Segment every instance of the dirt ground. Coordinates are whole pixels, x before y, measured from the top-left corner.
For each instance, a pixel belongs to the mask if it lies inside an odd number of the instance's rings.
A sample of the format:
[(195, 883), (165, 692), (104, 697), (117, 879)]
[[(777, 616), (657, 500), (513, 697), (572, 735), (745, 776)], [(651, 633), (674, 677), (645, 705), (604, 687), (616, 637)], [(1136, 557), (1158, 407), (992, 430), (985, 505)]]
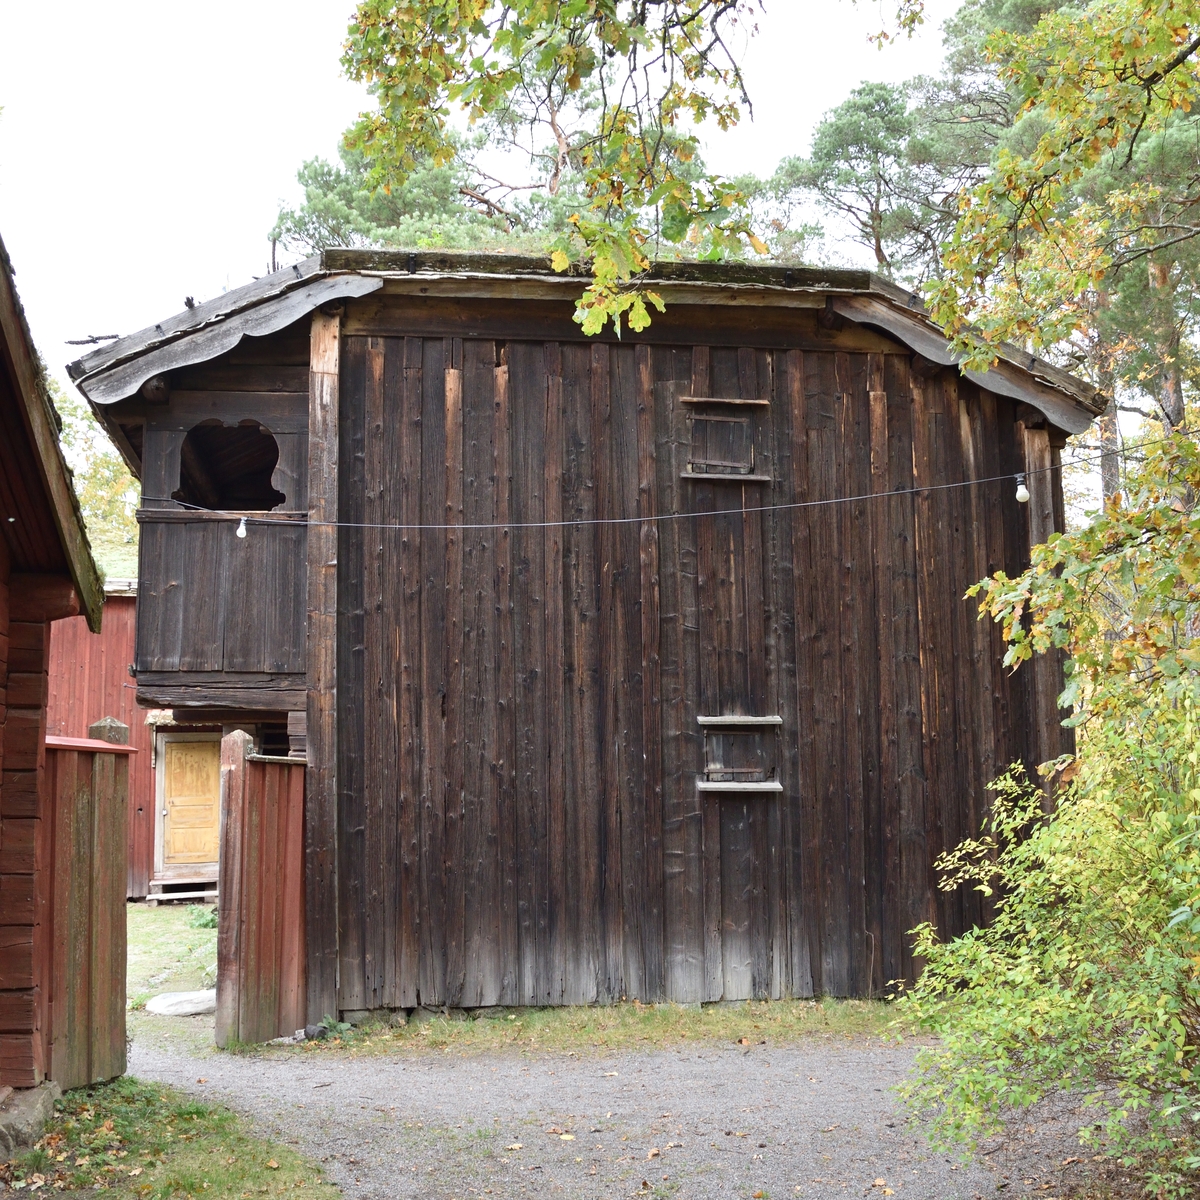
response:
[(1062, 1197), (1084, 1194), (1080, 1185), (1109, 1171), (1082, 1153), (1074, 1135), (1084, 1116), (1066, 1105), (1048, 1106), (968, 1162), (932, 1152), (923, 1135), (897, 1111), (890, 1090), (909, 1070), (915, 1047), (860, 1040), (812, 1041), (798, 1046), (727, 1046), (585, 1055), (416, 1051), (402, 1056), (349, 1058), (284, 1054), (194, 1054), (164, 1044), (132, 1046), (130, 1072), (227, 1105), (250, 1119), (256, 1131), (318, 1160), (347, 1196), (369, 1200), (466, 1200), (467, 1196), (558, 1197), (599, 1200), (630, 1196), (709, 1198), (888, 1196), (927, 1200), (975, 1200), (992, 1195)]
[[(919, 1129), (899, 1111), (892, 1089), (911, 1068), (917, 1045), (866, 1036), (813, 1037), (790, 1043), (718, 1044), (580, 1051), (426, 1049), (412, 1044), (394, 1052), (354, 1056), (323, 1049), (318, 1055), (270, 1049), (237, 1055), (211, 1050), (212, 1018), (161, 1018), (135, 1013), (129, 1072), (227, 1105), (250, 1119), (257, 1132), (321, 1161), (333, 1181), (354, 1200), (461, 1200), (481, 1196), (594, 1200), (647, 1196), (711, 1200), (893, 1196), (922, 1200), (976, 1200), (996, 1196), (1049, 1197), (1125, 1195), (1108, 1161), (1083, 1152), (1075, 1135), (1088, 1114), (1066, 1102), (1041, 1106), (968, 1161), (933, 1152)], [(161, 939), (175, 960), (174, 975), (187, 980), (198, 957), (185, 936)], [(163, 973), (144, 960), (141, 973), (151, 978)]]

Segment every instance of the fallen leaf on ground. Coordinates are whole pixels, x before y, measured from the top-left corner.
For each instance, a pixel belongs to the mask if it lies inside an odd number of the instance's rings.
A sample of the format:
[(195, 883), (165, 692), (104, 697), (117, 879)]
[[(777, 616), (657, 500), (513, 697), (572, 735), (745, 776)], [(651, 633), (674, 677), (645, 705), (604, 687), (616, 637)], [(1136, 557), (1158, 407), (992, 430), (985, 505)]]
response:
[(135, 1167), (130, 1170), (129, 1173), (130, 1176), (137, 1176), (144, 1172), (142, 1167)]
[(560, 1135), (564, 1133), (564, 1130), (556, 1126), (551, 1126), (546, 1129), (545, 1132), (550, 1135)]
[(886, 1180), (882, 1178), (876, 1178), (874, 1181), (872, 1186), (877, 1187), (882, 1187), (886, 1186)]
[(831, 1132), (836, 1129), (840, 1127), (839, 1124), (836, 1123), (822, 1129), (821, 1132), (826, 1133)]
[(647, 1155), (647, 1159), (653, 1159), (661, 1156), (661, 1150), (656, 1147), (650, 1149)]
[(266, 1166), (271, 1169), (279, 1169), (279, 1164), (274, 1159), (267, 1161)]
[(618, 1072), (614, 1071), (608, 1071), (603, 1073), (605, 1077), (614, 1077), (618, 1075)]
[(523, 1144), (518, 1142), (512, 1144), (507, 1146), (506, 1150), (510, 1151), (514, 1151), (519, 1150), (523, 1148)]
[(742, 1037), (738, 1039), (737, 1044), (742, 1045), (750, 1045), (750, 1039), (746, 1037)]
[(563, 1133), (559, 1135), (561, 1140), (567, 1141), (571, 1140), (575, 1140), (575, 1135), (568, 1133)]

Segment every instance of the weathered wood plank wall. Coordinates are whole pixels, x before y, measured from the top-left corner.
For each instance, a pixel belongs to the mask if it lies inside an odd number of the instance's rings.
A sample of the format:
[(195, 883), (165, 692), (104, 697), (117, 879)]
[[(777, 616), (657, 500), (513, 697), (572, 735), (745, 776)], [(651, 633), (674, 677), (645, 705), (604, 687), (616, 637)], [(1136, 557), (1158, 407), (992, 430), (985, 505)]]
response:
[[(266, 338), (249, 338), (220, 359), (173, 372), (166, 400), (152, 403), (137, 395), (115, 406), (114, 413), (136, 437), (143, 464), (140, 527), (137, 664), (139, 701), (148, 706), (303, 711), (306, 662), (306, 514), (308, 507), (308, 350), (307, 321)], [(181, 451), (188, 431), (205, 422), (234, 426), (255, 423), (274, 437), (279, 453), (270, 484), (286, 498), (272, 511), (270, 525), (250, 520), (247, 538), (239, 539), (228, 516), (179, 507), (169, 499), (181, 484)]]
[(252, 755), (252, 739), (243, 731), (234, 731), (222, 740), (222, 815), (215, 1044), (224, 1048), (232, 1039), (254, 1044), (289, 1034), (306, 1024), (304, 833), (304, 763)]
[(46, 815), (41, 823), (45, 857), (39, 880), (46, 962), (41, 975), (45, 1007), (41, 1028), (46, 1047), (46, 1075), (66, 1090), (123, 1075), (126, 1064), (125, 1012), (126, 950), (127, 812), (131, 748), (88, 739), (49, 738), (46, 753)]
[[(1027, 559), (1029, 532), (1010, 477), (1026, 467), (1012, 403), (945, 372), (920, 379), (887, 343), (768, 350), (722, 345), (636, 345), (437, 336), (398, 313), (350, 322), (340, 336), (337, 586), (337, 835), (337, 898), (338, 1007), (463, 1006), (877, 993), (914, 970), (905, 932), (926, 918), (953, 934), (984, 916), (977, 894), (937, 891), (933, 859), (980, 824), (985, 783), (1011, 761), (1043, 758), (1058, 734), (1046, 685), (1001, 672), (998, 633), (961, 598), (968, 584), (994, 569), (1018, 570)], [(700, 716), (779, 716), (759, 746), (783, 790), (736, 794), (700, 790), (707, 750)], [(753, 453), (744, 479), (696, 475), (695, 419), (747, 416)], [(1010, 478), (962, 489), (920, 490), (1007, 474)]]
[(135, 702), (136, 687), (128, 669), (134, 661), (136, 600), (134, 596), (106, 596), (101, 634), (92, 634), (84, 617), (73, 617), (55, 622), (50, 626), (49, 691), (46, 732), (52, 736), (86, 737), (90, 726), (105, 716), (112, 716), (130, 727), (130, 744), (140, 752), (131, 759), (128, 810), (129, 849), (127, 898), (146, 897), (154, 860), (154, 801), (150, 727), (145, 724), (146, 713)]

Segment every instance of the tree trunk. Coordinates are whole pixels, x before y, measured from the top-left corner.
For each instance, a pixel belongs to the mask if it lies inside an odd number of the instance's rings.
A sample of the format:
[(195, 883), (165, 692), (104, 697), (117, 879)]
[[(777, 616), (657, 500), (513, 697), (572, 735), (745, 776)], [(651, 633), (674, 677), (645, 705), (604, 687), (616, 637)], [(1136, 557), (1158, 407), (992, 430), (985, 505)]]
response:
[(1107, 501), (1120, 490), (1121, 484), (1120, 473), (1118, 415), (1115, 396), (1112, 395), (1112, 387), (1111, 372), (1105, 372), (1109, 377), (1108, 392), (1110, 396), (1107, 406), (1098, 423), (1101, 449), (1101, 478), (1103, 499)]
[[(1182, 426), (1184, 419), (1184, 406), (1181, 375), (1179, 367), (1180, 337), (1177, 324), (1167, 316), (1156, 345), (1161, 359), (1157, 374), (1157, 401), (1169, 433)], [(1168, 314), (1174, 312), (1167, 292), (1171, 288), (1170, 275), (1170, 264), (1151, 261), (1149, 265), (1149, 283), (1152, 290), (1163, 293), (1162, 299)]]

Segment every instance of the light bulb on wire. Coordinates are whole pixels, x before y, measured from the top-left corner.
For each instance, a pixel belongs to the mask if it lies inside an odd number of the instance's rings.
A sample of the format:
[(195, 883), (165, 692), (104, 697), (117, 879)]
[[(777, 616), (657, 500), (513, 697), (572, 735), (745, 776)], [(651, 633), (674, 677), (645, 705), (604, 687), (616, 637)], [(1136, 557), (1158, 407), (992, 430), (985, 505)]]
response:
[(1025, 504), (1030, 501), (1031, 495), (1026, 485), (1025, 476), (1022, 472), (1016, 476), (1017, 482), (1015, 497), (1018, 503)]
[(236, 536), (241, 539), (245, 539), (247, 535), (247, 525), (246, 518), (244, 517), (240, 519), (236, 532)]

